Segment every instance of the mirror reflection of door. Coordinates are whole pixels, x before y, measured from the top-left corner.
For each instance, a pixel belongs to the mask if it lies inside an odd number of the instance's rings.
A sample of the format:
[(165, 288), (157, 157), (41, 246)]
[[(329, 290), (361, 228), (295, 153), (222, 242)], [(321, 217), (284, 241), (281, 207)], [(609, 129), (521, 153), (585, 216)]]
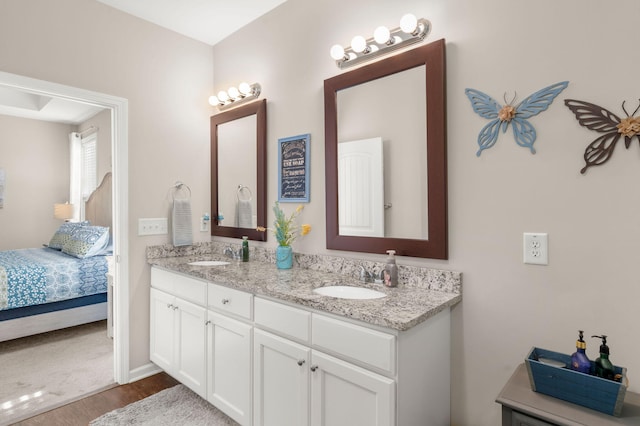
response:
[[(339, 198), (338, 204), (339, 218), (339, 234), (346, 236), (363, 236), (417, 239), (428, 240), (428, 196), (426, 130), (429, 123), (425, 123), (426, 111), (426, 66), (422, 65), (341, 90), (337, 96), (337, 123), (338, 141), (367, 140), (372, 135), (380, 136), (383, 142), (385, 175), (378, 173), (376, 177), (383, 176), (384, 198), (377, 208), (386, 204), (392, 206), (384, 211), (384, 225), (381, 229), (383, 234), (368, 234), (351, 223), (342, 223), (348, 217), (343, 215), (343, 200), (350, 202), (349, 211), (358, 211), (372, 208), (367, 205), (356, 205), (359, 201), (368, 202), (359, 195), (354, 198)], [(338, 188), (343, 187), (342, 177), (338, 173)]]
[(342, 142), (338, 144), (338, 175), (339, 227), (341, 235), (363, 236), (370, 237), (384, 237), (384, 183), (383, 150), (382, 137), (368, 139)]

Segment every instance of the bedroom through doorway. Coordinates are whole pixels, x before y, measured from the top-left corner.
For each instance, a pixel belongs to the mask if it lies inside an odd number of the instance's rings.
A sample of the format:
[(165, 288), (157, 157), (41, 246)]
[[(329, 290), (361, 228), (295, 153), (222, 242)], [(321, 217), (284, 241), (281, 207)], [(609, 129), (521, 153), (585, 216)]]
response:
[[(0, 72), (0, 103), (19, 92), (27, 94), (32, 98), (39, 97), (54, 101), (52, 105), (60, 101), (76, 107), (87, 106), (94, 108), (94, 113), (75, 124), (75, 131), (79, 132), (90, 128), (97, 129), (98, 137), (107, 140), (98, 150), (99, 163), (98, 182), (102, 179), (102, 173), (112, 172), (113, 180), (113, 193), (111, 197), (113, 250), (114, 263), (112, 273), (112, 281), (118, 288), (116, 301), (111, 291), (109, 299), (113, 322), (113, 336), (111, 348), (112, 363), (110, 373), (114, 383), (127, 383), (129, 378), (128, 363), (128, 267), (127, 260), (128, 244), (126, 239), (128, 224), (122, 200), (126, 199), (127, 189), (127, 100), (99, 93), (7, 73)], [(89, 324), (87, 328), (103, 327), (107, 333), (107, 320)], [(0, 107), (0, 117), (10, 115), (11, 109)], [(11, 201), (11, 191), (5, 190), (4, 204)], [(11, 175), (4, 175), (7, 186), (12, 183)], [(44, 235), (46, 231), (40, 236), (43, 241), (47, 242), (52, 235)], [(64, 339), (62, 332), (53, 331), (57, 339)], [(53, 216), (53, 204), (47, 207)], [(21, 117), (26, 122), (37, 119)], [(43, 121), (53, 122), (51, 117)], [(26, 169), (32, 168), (27, 164)]]

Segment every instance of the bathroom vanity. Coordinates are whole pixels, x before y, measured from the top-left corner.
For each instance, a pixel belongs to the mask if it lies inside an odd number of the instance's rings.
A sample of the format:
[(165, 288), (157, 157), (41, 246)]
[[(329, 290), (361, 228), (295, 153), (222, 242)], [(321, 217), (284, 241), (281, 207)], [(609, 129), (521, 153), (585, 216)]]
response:
[(193, 257), (151, 259), (151, 322), (150, 355), (152, 361), (242, 425), (339, 425), (346, 421), (354, 425), (410, 425), (415, 424), (448, 425), (450, 413), (450, 307), (461, 299), (460, 293), (400, 286), (392, 289), (374, 284), (368, 285), (388, 294), (384, 298), (371, 300), (336, 299), (312, 292), (315, 287), (340, 284), (361, 286), (365, 284), (349, 276), (306, 269), (277, 270), (273, 264), (255, 261), (210, 267), (189, 265)]

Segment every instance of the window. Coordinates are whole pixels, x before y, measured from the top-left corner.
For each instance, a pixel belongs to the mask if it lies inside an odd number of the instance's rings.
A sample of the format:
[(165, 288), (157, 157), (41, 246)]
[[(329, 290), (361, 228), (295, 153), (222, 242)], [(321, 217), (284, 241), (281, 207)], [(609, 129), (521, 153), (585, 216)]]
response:
[(97, 147), (98, 133), (94, 132), (84, 137), (79, 133), (74, 132), (70, 136), (70, 149), (71, 157), (70, 162), (71, 166), (70, 175), (70, 201), (74, 206), (74, 216), (73, 220), (79, 221), (84, 219), (84, 203), (95, 189), (97, 186)]

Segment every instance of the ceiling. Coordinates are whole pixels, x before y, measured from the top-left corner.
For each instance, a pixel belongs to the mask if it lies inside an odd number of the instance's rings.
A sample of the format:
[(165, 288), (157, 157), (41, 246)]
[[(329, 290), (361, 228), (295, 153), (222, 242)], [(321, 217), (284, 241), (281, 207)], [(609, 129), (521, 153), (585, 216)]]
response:
[(286, 1), (287, 0), (134, 0), (97, 0), (107, 5), (205, 43), (210, 45), (214, 45), (232, 33)]
[[(96, 0), (102, 3), (191, 38), (211, 45), (215, 44), (242, 27), (286, 1), (285, 0), (121, 0)], [(0, 87), (0, 115), (8, 115), (26, 118), (70, 124), (79, 124), (98, 113), (102, 108), (67, 100), (43, 96), (14, 89)]]

